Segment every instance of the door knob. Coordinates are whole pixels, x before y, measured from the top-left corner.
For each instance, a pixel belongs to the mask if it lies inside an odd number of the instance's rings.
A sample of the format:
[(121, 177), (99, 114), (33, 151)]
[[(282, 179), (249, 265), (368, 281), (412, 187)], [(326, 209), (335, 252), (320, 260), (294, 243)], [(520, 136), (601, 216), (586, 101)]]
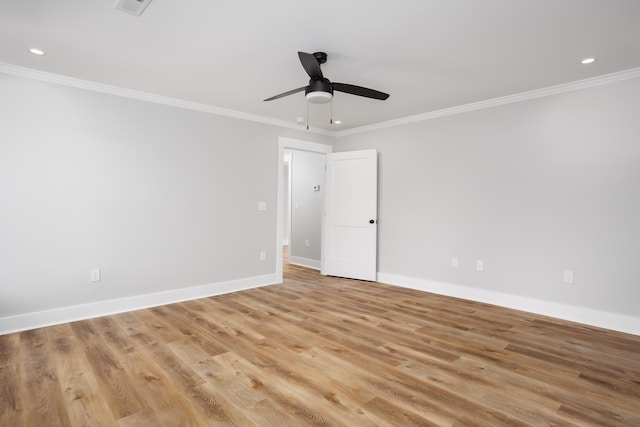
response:
[(376, 221), (372, 219), (370, 220), (369, 221), (370, 224), (374, 224), (375, 222)]

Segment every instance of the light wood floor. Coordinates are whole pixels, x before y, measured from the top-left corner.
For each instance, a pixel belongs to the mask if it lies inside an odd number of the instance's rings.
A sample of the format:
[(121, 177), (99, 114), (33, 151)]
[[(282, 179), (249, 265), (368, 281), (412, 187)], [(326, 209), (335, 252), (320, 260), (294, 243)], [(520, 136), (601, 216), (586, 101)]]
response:
[(266, 426), (275, 425), (394, 426), (549, 425), (640, 426), (640, 337), (624, 334), (472, 302), (373, 283), (323, 277), (313, 270), (292, 266), (287, 268), (285, 284), (14, 334), (0, 336), (0, 426)]

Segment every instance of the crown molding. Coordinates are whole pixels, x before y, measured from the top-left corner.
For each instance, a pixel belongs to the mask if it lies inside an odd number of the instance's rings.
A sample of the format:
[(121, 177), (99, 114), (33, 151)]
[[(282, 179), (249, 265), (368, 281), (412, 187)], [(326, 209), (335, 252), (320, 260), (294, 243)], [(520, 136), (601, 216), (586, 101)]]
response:
[(336, 137), (340, 137), (398, 126), (442, 117), (519, 102), (584, 89), (613, 83), (640, 77), (640, 68), (636, 68), (627, 70), (562, 84), (506, 96), (462, 105), (429, 112), (351, 129), (335, 132)]
[[(223, 108), (150, 93), (113, 86), (56, 74), (5, 63), (0, 63), (0, 72), (7, 74), (46, 82), (76, 88), (133, 99), (186, 109), (222, 116), (245, 120), (302, 131), (305, 128), (287, 121), (272, 118)], [(310, 127), (308, 132), (330, 136), (335, 136), (335, 132), (318, 128)]]
[[(501, 97), (433, 111), (365, 126), (339, 131), (334, 131), (311, 127), (307, 132), (338, 138), (345, 136), (393, 127), (488, 108), (589, 88), (613, 83), (640, 77), (640, 67), (586, 79)], [(0, 72), (21, 77), (123, 97), (150, 102), (222, 116), (261, 123), (301, 131), (305, 128), (287, 121), (272, 118), (174, 98), (84, 80), (0, 62)]]

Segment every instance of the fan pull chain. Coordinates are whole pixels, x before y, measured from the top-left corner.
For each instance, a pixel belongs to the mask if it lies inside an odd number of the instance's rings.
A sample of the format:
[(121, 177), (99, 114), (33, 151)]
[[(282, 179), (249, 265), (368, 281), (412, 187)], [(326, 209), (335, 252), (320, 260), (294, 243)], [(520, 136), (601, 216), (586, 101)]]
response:
[(333, 124), (333, 97), (332, 95), (330, 102), (330, 124)]
[(309, 130), (309, 103), (307, 100), (306, 105), (306, 130)]

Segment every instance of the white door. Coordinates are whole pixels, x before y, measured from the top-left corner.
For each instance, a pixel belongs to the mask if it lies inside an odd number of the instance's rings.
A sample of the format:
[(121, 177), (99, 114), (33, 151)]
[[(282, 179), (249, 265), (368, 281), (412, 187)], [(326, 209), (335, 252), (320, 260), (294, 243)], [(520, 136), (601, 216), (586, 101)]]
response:
[(326, 155), (325, 216), (323, 239), (323, 261), (321, 274), (373, 281), (376, 281), (377, 227), (377, 150), (364, 150), (362, 151), (331, 153)]

